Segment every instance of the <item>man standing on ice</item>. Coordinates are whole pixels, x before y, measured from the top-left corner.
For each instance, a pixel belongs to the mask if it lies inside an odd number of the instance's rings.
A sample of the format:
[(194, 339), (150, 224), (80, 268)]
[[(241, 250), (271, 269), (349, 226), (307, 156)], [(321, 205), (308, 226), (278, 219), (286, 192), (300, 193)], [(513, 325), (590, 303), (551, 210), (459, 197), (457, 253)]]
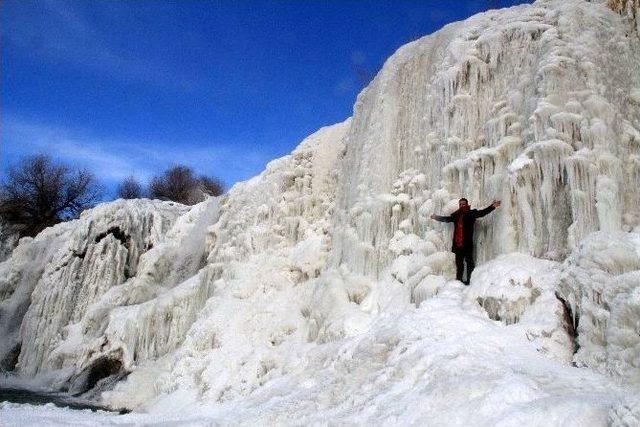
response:
[[(456, 279), (463, 282), (464, 284), (469, 285), (471, 274), (474, 268), (473, 251), (473, 237), (474, 227), (476, 219), (485, 216), (501, 205), (501, 201), (494, 201), (491, 205), (486, 208), (481, 210), (471, 209), (466, 198), (459, 199), (459, 209), (454, 212), (449, 216), (441, 216), (433, 214), (429, 217), (440, 222), (454, 222), (452, 250), (455, 254), (456, 270)], [(466, 262), (467, 272), (467, 280), (463, 281), (464, 262)]]

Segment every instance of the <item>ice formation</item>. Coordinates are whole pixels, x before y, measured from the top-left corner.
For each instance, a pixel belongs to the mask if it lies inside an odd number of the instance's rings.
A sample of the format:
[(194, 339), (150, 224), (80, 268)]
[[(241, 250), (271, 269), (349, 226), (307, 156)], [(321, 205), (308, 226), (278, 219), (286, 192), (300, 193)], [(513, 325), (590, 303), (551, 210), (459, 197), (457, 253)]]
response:
[[(64, 346), (57, 346), (65, 338), (75, 338), (78, 333), (86, 335), (94, 328), (100, 328), (100, 323), (92, 323), (91, 309), (106, 315), (110, 307), (139, 303), (155, 296), (153, 278), (163, 272), (145, 262), (144, 255), (150, 252), (159, 252), (169, 244), (163, 241), (168, 230), (178, 219), (184, 222), (185, 207), (178, 204), (146, 201), (132, 202), (119, 201), (85, 212), (79, 220), (60, 224), (44, 231), (35, 238), (23, 238), (8, 262), (0, 264), (0, 288), (3, 299), (1, 309), (2, 316), (0, 325), (3, 335), (1, 354), (5, 368), (12, 369), (14, 364), (22, 374), (33, 376), (40, 372), (61, 369), (66, 366)], [(139, 293), (136, 288), (123, 289), (122, 284), (130, 278), (145, 290)], [(159, 282), (166, 286), (168, 277), (161, 277)], [(88, 322), (79, 330), (81, 320)], [(162, 248), (151, 249), (160, 243)], [(98, 301), (102, 307), (93, 307)]]
[(0, 262), (4, 261), (10, 256), (12, 251), (17, 245), (19, 237), (18, 233), (11, 227), (1, 221), (0, 222)]
[[(144, 423), (175, 419), (232, 423), (372, 423), (409, 424), (598, 424), (631, 425), (640, 423), (640, 159), (640, 39), (637, 1), (588, 2), (555, 0), (479, 14), (400, 48), (357, 99), (352, 118), (307, 137), (290, 155), (271, 162), (261, 175), (233, 187), (228, 194), (190, 208), (165, 202), (117, 201), (86, 212), (80, 219), (47, 229), (34, 239), (24, 239), (0, 267), (0, 359), (5, 369), (55, 388), (94, 398), (108, 405), (148, 411)], [(502, 208), (479, 221), (476, 230), (477, 266), (468, 289), (454, 280), (449, 226), (429, 220), (430, 213), (450, 213), (463, 195), (477, 208), (502, 199)], [(139, 422), (140, 413), (119, 418), (101, 414), (100, 423)], [(21, 407), (5, 403), (0, 414), (20, 414)]]
[(640, 234), (636, 233), (625, 234), (620, 232), (610, 236), (600, 233), (594, 233), (582, 242), (579, 248), (567, 260), (563, 273), (560, 292), (571, 307), (577, 329), (579, 349), (575, 356), (576, 362), (612, 374), (624, 376), (640, 383)]

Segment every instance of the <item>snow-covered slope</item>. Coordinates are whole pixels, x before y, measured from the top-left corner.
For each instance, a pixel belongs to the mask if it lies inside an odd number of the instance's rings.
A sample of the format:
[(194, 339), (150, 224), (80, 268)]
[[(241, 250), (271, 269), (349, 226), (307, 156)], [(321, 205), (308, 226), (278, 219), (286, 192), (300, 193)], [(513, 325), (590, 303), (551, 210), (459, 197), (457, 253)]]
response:
[[(352, 118), (312, 134), (288, 156), (271, 162), (260, 176), (235, 186), (228, 194), (192, 207), (149, 201), (119, 201), (87, 211), (81, 219), (59, 225), (21, 243), (0, 267), (0, 347), (3, 366), (21, 377), (96, 399), (107, 405), (150, 411), (143, 423), (171, 419), (259, 424), (292, 423), (491, 424), (640, 424), (640, 193), (640, 42), (637, 1), (601, 2), (547, 1), (478, 15), (402, 47), (358, 98)], [(477, 268), (468, 288), (454, 281), (449, 227), (429, 220), (430, 213), (449, 213), (463, 195), (476, 207), (501, 198), (503, 206), (477, 224)], [(99, 422), (139, 422), (140, 414), (116, 418), (103, 415)], [(3, 413), (18, 417), (22, 407), (3, 405)]]

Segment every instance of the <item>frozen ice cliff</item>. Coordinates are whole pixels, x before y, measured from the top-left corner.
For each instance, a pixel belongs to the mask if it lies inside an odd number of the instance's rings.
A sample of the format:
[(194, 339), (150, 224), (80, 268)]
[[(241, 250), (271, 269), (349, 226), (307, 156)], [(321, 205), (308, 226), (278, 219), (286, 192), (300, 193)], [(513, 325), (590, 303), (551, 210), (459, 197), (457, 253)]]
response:
[[(483, 13), (399, 48), (356, 101), (353, 117), (308, 136), (290, 155), (271, 162), (260, 175), (192, 208), (158, 201), (116, 201), (85, 212), (80, 219), (49, 228), (33, 239), (24, 239), (0, 267), (0, 360), (4, 369), (23, 379), (95, 399), (107, 405), (149, 412), (124, 416), (95, 415), (94, 421), (106, 423), (178, 420), (193, 422), (322, 424), (331, 423), (494, 425), (602, 424), (637, 425), (640, 421), (640, 74), (640, 37), (638, 1), (557, 0)], [(450, 213), (461, 195), (480, 208), (499, 198), (503, 207), (477, 223), (477, 268), (468, 288), (454, 281), (449, 226), (429, 220), (431, 212)], [(1, 409), (7, 418), (26, 416), (23, 407), (5, 403)], [(45, 407), (36, 417), (53, 417)]]

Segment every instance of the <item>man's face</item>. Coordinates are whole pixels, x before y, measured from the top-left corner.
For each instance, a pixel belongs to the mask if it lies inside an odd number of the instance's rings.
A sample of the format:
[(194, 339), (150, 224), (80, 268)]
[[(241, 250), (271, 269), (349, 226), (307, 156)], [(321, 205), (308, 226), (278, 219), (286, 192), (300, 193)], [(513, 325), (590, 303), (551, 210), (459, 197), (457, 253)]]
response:
[(459, 203), (459, 208), (464, 208), (468, 206), (468, 202), (464, 200), (460, 200)]

